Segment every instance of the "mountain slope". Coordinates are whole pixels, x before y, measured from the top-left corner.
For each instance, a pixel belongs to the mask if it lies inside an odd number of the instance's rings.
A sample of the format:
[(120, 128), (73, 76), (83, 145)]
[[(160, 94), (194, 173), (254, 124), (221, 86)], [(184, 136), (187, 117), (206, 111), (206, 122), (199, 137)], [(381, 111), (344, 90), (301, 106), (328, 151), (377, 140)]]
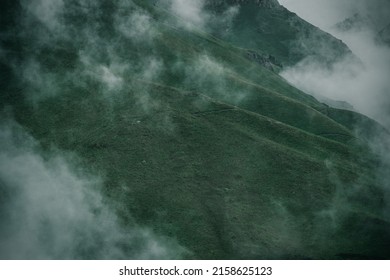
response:
[[(27, 24), (15, 28), (10, 24), (7, 31), (15, 31), (15, 36), (2, 37), (2, 47), (6, 60), (2, 59), (2, 87), (1, 108), (24, 127), (40, 144), (45, 151), (56, 149), (76, 154), (84, 166), (98, 174), (104, 181), (103, 193), (114, 207), (122, 224), (130, 229), (133, 220), (158, 234), (178, 241), (188, 251), (179, 258), (213, 259), (288, 258), (388, 258), (389, 231), (390, 225), (383, 213), (385, 203), (381, 182), (377, 175), (378, 157), (371, 152), (365, 139), (358, 139), (354, 132), (357, 125), (367, 118), (356, 113), (331, 108), (293, 87), (277, 74), (261, 64), (247, 58), (247, 48), (273, 55), (285, 64), (293, 63), (309, 53), (294, 54), (291, 45), (295, 39), (289, 35), (292, 17), (303, 26), (298, 33), (314, 29), (278, 5), (253, 6), (244, 2), (235, 20), (238, 24), (230, 35), (216, 37), (215, 30), (189, 26), (166, 6), (140, 1), (120, 1), (114, 4), (110, 1), (69, 1), (56, 12), (50, 20), (37, 17), (38, 7), (20, 5), (14, 8)], [(254, 32), (252, 25), (260, 19), (274, 32), (264, 44), (265, 33), (248, 45), (237, 37), (244, 28), (249, 35)], [(321, 33), (321, 38), (338, 49), (349, 53), (337, 40)], [(13, 186), (1, 184), (1, 191), (6, 194)], [(374, 129), (378, 125), (372, 121), (366, 124)], [(217, 14), (221, 6), (217, 5), (212, 7)]]
[(230, 29), (224, 32), (223, 29), (215, 30), (215, 34), (236, 45), (248, 49), (259, 50), (274, 57), (277, 61), (286, 66), (293, 65), (308, 56), (312, 56), (322, 62), (330, 63), (336, 61), (341, 57), (348, 54), (352, 54), (346, 45), (329, 34), (306, 22), (282, 6), (276, 1), (216, 1), (211, 0), (207, 1), (206, 7), (219, 17), (228, 5), (238, 5), (239, 10)]

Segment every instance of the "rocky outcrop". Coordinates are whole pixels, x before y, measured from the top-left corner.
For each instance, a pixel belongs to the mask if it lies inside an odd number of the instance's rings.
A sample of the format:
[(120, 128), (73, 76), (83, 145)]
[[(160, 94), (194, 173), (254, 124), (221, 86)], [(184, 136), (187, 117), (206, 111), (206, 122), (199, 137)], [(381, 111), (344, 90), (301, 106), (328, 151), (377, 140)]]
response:
[(267, 54), (262, 54), (258, 52), (252, 50), (248, 50), (246, 54), (246, 57), (250, 60), (255, 62), (270, 70), (274, 72), (278, 72), (277, 70), (282, 68), (283, 67), (281, 63), (277, 61), (277, 60), (274, 56)]

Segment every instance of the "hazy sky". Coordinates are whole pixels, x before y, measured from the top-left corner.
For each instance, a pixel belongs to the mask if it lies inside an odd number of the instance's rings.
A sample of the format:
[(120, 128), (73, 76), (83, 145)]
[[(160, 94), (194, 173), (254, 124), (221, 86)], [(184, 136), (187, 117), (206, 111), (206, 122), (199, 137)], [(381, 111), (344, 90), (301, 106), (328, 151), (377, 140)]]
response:
[(347, 1), (343, 0), (283, 0), (279, 0), (279, 3), (284, 6), (291, 11), (297, 13), (297, 15), (309, 22), (323, 29), (329, 27), (330, 24), (338, 22), (346, 17), (348, 13), (348, 6)]
[(380, 26), (390, 23), (389, 17), (390, 11), (390, 0), (279, 0), (279, 3), (291, 11), (295, 12), (302, 18), (319, 27), (328, 31), (329, 28), (335, 24), (357, 13), (368, 16)]

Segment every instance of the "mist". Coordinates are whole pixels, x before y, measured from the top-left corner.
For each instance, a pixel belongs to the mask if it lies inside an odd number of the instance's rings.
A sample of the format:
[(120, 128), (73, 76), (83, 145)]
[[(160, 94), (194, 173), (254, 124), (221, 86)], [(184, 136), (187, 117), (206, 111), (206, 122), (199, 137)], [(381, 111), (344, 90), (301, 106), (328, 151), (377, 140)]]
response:
[[(378, 41), (378, 33), (390, 20), (384, 16), (390, 9), (389, 1), (367, 1), (279, 1), (284, 5), (311, 23), (320, 27), (345, 42), (357, 58), (345, 57), (327, 69), (310, 59), (305, 59), (293, 67), (285, 69), (280, 74), (297, 87), (315, 96), (319, 99), (328, 98), (339, 101), (346, 101), (352, 105), (355, 110), (376, 120), (386, 127), (390, 129), (390, 82), (388, 78), (390, 71), (390, 47), (382, 42)], [(353, 26), (343, 29), (335, 25), (357, 13), (368, 19), (362, 23), (356, 22), (357, 27)]]
[[(109, 1), (75, 0), (68, 1), (22, 0), (20, 22), (10, 30), (17, 35), (24, 46), (18, 55), (12, 56), (0, 47), (0, 60), (12, 70), (25, 104), (17, 109), (20, 118), (1, 115), (0, 132), (0, 175), (0, 259), (177, 259), (189, 253), (175, 239), (175, 231), (169, 231), (170, 237), (161, 236), (159, 232), (153, 232), (150, 227), (160, 230), (165, 220), (143, 220), (149, 227), (141, 226), (131, 217), (138, 209), (131, 204), (133, 191), (142, 189), (148, 182), (134, 176), (131, 163), (143, 160), (145, 149), (133, 154), (131, 138), (139, 132), (139, 147), (144, 148), (144, 140), (153, 135), (156, 129), (172, 136), (180, 135), (180, 125), (164, 91), (169, 87), (177, 93), (186, 94), (192, 91), (236, 104), (243, 102), (251, 89), (234, 85), (239, 71), (218, 56), (203, 50), (201, 44), (178, 40), (183, 36), (196, 36), (204, 31), (211, 32), (214, 28), (227, 30), (239, 11), (239, 6), (232, 6), (217, 17), (205, 8), (205, 1), (174, 0), (152, 1), (166, 9), (160, 18), (129, 0)], [(357, 110), (388, 126), (388, 99), (389, 47), (375, 39), (377, 31), (371, 27), (343, 31), (335, 29), (334, 25), (356, 12), (347, 1), (279, 1), (294, 6), (299, 15), (309, 14), (306, 19), (340, 38), (349, 45), (356, 57), (348, 56), (327, 68), (308, 58), (281, 73), (289, 82), (320, 99), (346, 100)], [(325, 162), (335, 189), (334, 199), (316, 214), (316, 226), (325, 243), (340, 228), (353, 207), (353, 197), (366, 194), (359, 185), (353, 186), (347, 191), (331, 163)], [(306, 239), (300, 235), (301, 225), (305, 225), (306, 218), (289, 212), (289, 205), (275, 199), (273, 212), (276, 218), (270, 220), (268, 226), (275, 229), (282, 246), (298, 251)], [(131, 157), (130, 164), (121, 170), (128, 178), (117, 176), (115, 157), (121, 160), (122, 149)], [(377, 176), (384, 187), (388, 182), (388, 160), (384, 159)], [(376, 142), (370, 143), (377, 154), (390, 154), (379, 136)], [(113, 150), (119, 155), (112, 155), (112, 170), (107, 171), (100, 158), (107, 159)], [(194, 108), (209, 110), (209, 103), (194, 98)], [(46, 111), (63, 114), (53, 122), (44, 120)], [(72, 110), (68, 119), (65, 110), (47, 110), (52, 104)], [(130, 178), (137, 178), (140, 185), (135, 186), (126, 182)], [(390, 195), (384, 210), (387, 218), (390, 211)], [(84, 105), (71, 108), (73, 100), (80, 101)], [(24, 108), (31, 109), (31, 117), (23, 116)], [(89, 169), (82, 160), (92, 163), (94, 169)], [(321, 46), (316, 42), (306, 42), (307, 46)], [(177, 38), (169, 36), (171, 30), (178, 33)], [(140, 130), (124, 127), (137, 124)], [(181, 48), (189, 55), (175, 51)], [(147, 219), (155, 214), (146, 212)], [(58, 120), (66, 123), (56, 126)], [(47, 128), (41, 128), (46, 124), (53, 125)], [(314, 11), (327, 15), (319, 16)]]
[(102, 178), (85, 170), (75, 155), (63, 153), (54, 149), (49, 152), (42, 152), (36, 140), (14, 121), (9, 120), (1, 122), (0, 131), (0, 140), (2, 144), (0, 150), (0, 191), (1, 195), (0, 218), (0, 259), (162, 259), (177, 258), (184, 250), (172, 240), (157, 236), (148, 229), (139, 226), (135, 223), (124, 226), (116, 215), (114, 205), (100, 194), (104, 182)]
[[(314, 96), (319, 100), (333, 107), (335, 101), (347, 101), (353, 108), (346, 106), (342, 109), (353, 110), (363, 114), (375, 120), (386, 129), (390, 131), (390, 45), (379, 38), (378, 34), (384, 27), (389, 25), (390, 2), (385, 0), (369, 1), (362, 0), (356, 1), (343, 0), (339, 1), (302, 0), (298, 1), (280, 0), (281, 4), (307, 21), (340, 39), (349, 47), (353, 54), (344, 57), (331, 65), (325, 66), (309, 57), (304, 59), (294, 66), (284, 69), (280, 74), (293, 85)], [(332, 200), (328, 207), (319, 212), (317, 220), (319, 237), (324, 233), (333, 234), (347, 221), (353, 219), (353, 208), (360, 204), (360, 197), (364, 197), (364, 205), (358, 206), (362, 209), (371, 203), (381, 211), (381, 215), (388, 221), (390, 214), (390, 199), (389, 172), (390, 168), (389, 135), (385, 130), (378, 130), (369, 140), (367, 144), (378, 159), (378, 163), (375, 173), (375, 179), (379, 187), (374, 193), (369, 186), (362, 186), (359, 181), (350, 186), (341, 181), (333, 170), (332, 162), (325, 162), (330, 174), (329, 178), (335, 187), (335, 192)], [(377, 190), (383, 198), (383, 206), (378, 202), (370, 202), (370, 198), (375, 197)], [(355, 126), (356, 137), (361, 137), (359, 123)], [(325, 222), (332, 227), (325, 228), (321, 225)], [(369, 226), (363, 223), (361, 228)], [(383, 238), (379, 234), (376, 239)]]
[[(154, 234), (151, 229), (138, 225), (129, 214), (125, 221), (116, 213), (118, 205), (102, 192), (106, 183), (103, 176), (87, 169), (77, 154), (63, 151), (52, 142), (49, 150), (42, 148), (39, 139), (35, 139), (10, 113), (0, 113), (0, 207), (0, 259), (179, 259), (185, 251), (174, 239)], [(88, 1), (48, 1), (44, 0), (28, 1), (21, 0), (19, 21), (10, 31), (29, 47), (18, 56), (9, 55), (1, 46), (1, 62), (10, 68), (16, 80), (23, 88), (24, 103), (34, 111), (38, 111), (42, 104), (54, 97), (67, 96), (71, 91), (80, 92), (93, 91), (92, 97), (103, 101), (106, 107), (114, 108), (122, 96), (134, 88), (134, 79), (152, 81), (158, 79), (165, 63), (152, 52), (128, 53), (122, 45), (152, 46), (154, 41), (159, 35), (149, 14), (131, 1), (118, 1), (112, 10), (103, 7), (104, 2)], [(135, 91), (134, 97), (139, 109), (146, 114), (159, 105), (148, 96), (148, 88), (144, 87), (141, 91)], [(112, 16), (112, 34), (102, 33), (101, 22)], [(168, 119), (161, 117), (162, 129), (172, 129)], [(102, 112), (109, 122), (112, 115)], [(73, 18), (84, 18), (81, 23)], [(128, 189), (132, 186), (122, 186)]]
[(285, 6), (285, 7), (310, 23), (328, 32), (330, 31), (333, 25), (350, 17), (357, 13), (362, 15), (368, 17), (378, 25), (383, 27), (387, 24), (389, 24), (388, 16), (390, 12), (390, 3), (386, 0), (374, 0), (370, 1), (364, 0), (331, 0), (327, 1), (319, 0), (278, 0), (281, 5)]
[(189, 26), (194, 25), (203, 28), (209, 17), (206, 13), (203, 12), (204, 4), (204, 0), (197, 1), (185, 0), (171, 0), (170, 7), (173, 13), (183, 18), (185, 22), (187, 27), (191, 27)]

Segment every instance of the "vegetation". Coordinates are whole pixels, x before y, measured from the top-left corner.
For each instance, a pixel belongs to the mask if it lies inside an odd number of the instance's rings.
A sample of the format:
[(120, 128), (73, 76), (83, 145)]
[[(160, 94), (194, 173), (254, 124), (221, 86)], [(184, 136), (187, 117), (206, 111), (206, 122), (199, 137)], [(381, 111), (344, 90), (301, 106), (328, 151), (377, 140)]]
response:
[[(36, 87), (35, 81), (23, 80), (23, 74), (3, 62), (1, 70), (1, 108), (12, 108), (13, 117), (48, 151), (54, 148), (78, 154), (84, 165), (104, 179), (104, 193), (117, 212), (124, 226), (134, 220), (161, 235), (176, 239), (188, 252), (182, 258), (217, 259), (388, 258), (390, 224), (384, 215), (384, 191), (377, 171), (381, 161), (370, 151), (368, 141), (380, 127), (375, 122), (355, 112), (331, 108), (290, 85), (274, 71), (248, 58), (246, 53), (249, 49), (273, 56), (284, 65), (294, 64), (304, 56), (291, 47), (299, 33), (314, 32), (342, 52), (349, 52), (344, 45), (282, 8), (260, 8), (252, 4), (243, 4), (230, 32), (226, 34), (196, 27), (186, 28), (181, 19), (165, 8), (142, 1), (133, 1), (129, 8), (121, 9), (109, 3), (84, 12), (83, 8), (68, 8), (70, 14), (65, 14), (66, 31), (73, 36), (48, 38), (48, 42), (32, 42), (42, 35), (19, 33), (4, 40), (8, 60), (25, 65), (32, 57), (39, 62), (38, 71), (44, 81)], [(136, 13), (147, 17), (150, 28), (131, 38), (117, 32), (114, 24), (117, 17), (129, 17)], [(36, 21), (37, 29), (49, 31), (41, 22)], [(209, 8), (213, 15), (222, 13), (220, 8)], [(142, 38), (147, 32), (153, 33), (151, 40)], [(357, 126), (368, 133), (356, 135)], [(88, 28), (97, 22), (98, 26), (92, 31)], [(259, 31), (258, 26), (267, 26)]]

